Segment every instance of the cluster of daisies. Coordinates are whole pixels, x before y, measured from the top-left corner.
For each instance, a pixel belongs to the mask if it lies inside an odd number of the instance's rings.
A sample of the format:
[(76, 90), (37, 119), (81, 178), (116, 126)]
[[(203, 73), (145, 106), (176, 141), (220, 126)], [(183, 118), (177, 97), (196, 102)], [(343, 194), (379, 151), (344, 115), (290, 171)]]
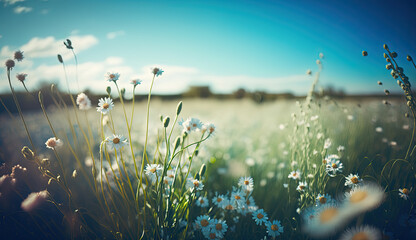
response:
[(187, 118), (189, 119), (178, 121), (180, 122), (178, 124), (183, 128), (183, 132), (190, 134), (191, 132), (195, 132), (199, 131), (203, 133), (207, 133), (206, 132), (211, 135), (215, 132), (215, 125), (211, 123), (202, 123), (199, 119), (195, 118)]
[[(238, 182), (238, 187), (233, 187), (232, 191), (225, 194), (220, 194), (216, 193), (211, 202), (214, 207), (215, 208), (223, 213), (227, 212), (227, 216), (236, 216), (232, 218), (235, 223), (239, 221), (240, 216), (250, 216), (257, 225), (265, 227), (269, 237), (277, 237), (283, 233), (283, 228), (280, 221), (276, 220), (269, 220), (267, 214), (263, 209), (259, 209), (256, 205), (252, 195), (254, 187), (254, 183), (252, 177), (241, 177)], [(212, 218), (208, 215), (199, 215), (194, 222), (194, 230), (200, 231), (205, 238), (210, 239), (223, 239), (228, 228), (229, 228), (225, 220)], [(206, 208), (209, 207), (209, 199), (205, 196), (199, 196), (197, 200), (196, 205), (202, 208)], [(236, 227), (231, 225), (230, 229), (231, 231)]]

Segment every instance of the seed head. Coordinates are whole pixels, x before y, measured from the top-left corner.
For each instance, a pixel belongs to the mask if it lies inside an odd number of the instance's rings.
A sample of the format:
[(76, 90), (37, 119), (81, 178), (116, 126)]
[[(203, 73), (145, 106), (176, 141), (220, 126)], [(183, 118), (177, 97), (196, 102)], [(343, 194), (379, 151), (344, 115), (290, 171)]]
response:
[(362, 54), (365, 58), (365, 56), (369, 56), (368, 55), (367, 51), (362, 51)]
[(19, 74), (17, 74), (16, 77), (19, 81), (23, 83), (26, 79), (27, 75), (28, 74), (21, 73)]
[(387, 45), (385, 44), (384, 43), (383, 48), (388, 51), (389, 49)]
[(387, 64), (386, 67), (387, 71), (388, 70), (392, 69), (392, 65), (391, 64)]
[(376, 82), (379, 84), (377, 85), (381, 85), (384, 84), (380, 81)]
[(383, 57), (386, 58), (388, 58), (388, 55), (385, 53), (383, 53)]
[(65, 43), (65, 41), (63, 42), (64, 44), (67, 48), (68, 49), (73, 49), (72, 44), (72, 42), (68, 39), (67, 38)]
[(395, 52), (392, 52), (391, 54), (393, 58), (395, 58), (399, 55)]
[(391, 62), (390, 58), (386, 58), (386, 62), (392, 63)]
[(389, 90), (385, 89), (384, 91), (386, 95), (389, 95), (390, 94)]
[(63, 59), (61, 55), (59, 53), (57, 56), (59, 62), (62, 63), (63, 63)]
[(409, 55), (408, 54), (406, 58), (408, 61), (412, 61), (412, 57)]
[(9, 70), (13, 69), (14, 65), (15, 67), (15, 62), (12, 60), (10, 59), (6, 61), (5, 65), (7, 68), (7, 70)]
[(23, 51), (18, 50), (18, 52), (17, 50), (14, 54), (14, 59), (18, 61), (18, 62), (22, 61), (24, 57), (23, 55)]

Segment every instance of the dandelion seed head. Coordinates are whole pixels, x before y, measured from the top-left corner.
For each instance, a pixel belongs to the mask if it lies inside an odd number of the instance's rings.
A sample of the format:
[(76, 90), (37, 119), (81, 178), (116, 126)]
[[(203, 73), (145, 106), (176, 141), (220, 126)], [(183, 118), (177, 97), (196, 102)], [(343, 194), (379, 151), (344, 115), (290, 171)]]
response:
[(18, 61), (19, 62), (23, 60), (24, 58), (23, 51), (18, 50), (18, 52), (17, 50), (14, 54), (14, 59)]
[(7, 70), (9, 70), (13, 69), (14, 65), (15, 67), (15, 62), (13, 60), (9, 59), (9, 61), (8, 59), (5, 63), (6, 68), (7, 66)]

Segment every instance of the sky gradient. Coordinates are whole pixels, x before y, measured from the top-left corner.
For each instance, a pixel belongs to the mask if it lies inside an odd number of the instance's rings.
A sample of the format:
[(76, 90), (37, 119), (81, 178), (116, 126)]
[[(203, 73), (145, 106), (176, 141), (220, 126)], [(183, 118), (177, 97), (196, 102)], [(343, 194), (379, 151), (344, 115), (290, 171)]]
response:
[[(112, 71), (121, 73), (119, 85), (128, 88), (130, 80), (138, 78), (144, 81), (138, 89), (138, 93), (146, 93), (151, 79), (150, 69), (154, 66), (161, 67), (165, 72), (155, 85), (154, 92), (163, 94), (178, 93), (185, 90), (191, 85), (209, 85), (214, 92), (227, 93), (242, 87), (250, 91), (263, 90), (270, 92), (290, 92), (303, 95), (309, 88), (313, 79), (304, 73), (309, 69), (316, 73), (317, 67), (315, 62), (320, 52), (324, 54), (323, 64), (324, 68), (320, 83), (324, 87), (330, 85), (352, 94), (367, 93), (381, 93), (386, 88), (393, 92), (400, 90), (385, 68), (382, 45), (386, 43), (399, 54), (398, 60), (412, 81), (416, 71), (405, 59), (407, 53), (416, 58), (415, 44), (416, 34), (415, 1), (274, 1), (219, 1), (215, 0), (173, 1), (126, 1), (0, 0), (0, 59), (3, 64), (17, 49), (25, 52), (25, 60), (17, 65), (12, 74), (23, 72), (28, 74), (27, 87), (34, 90), (40, 82), (57, 83), (65, 90), (64, 72), (56, 57), (59, 52), (64, 58), (72, 91), (76, 92), (86, 88), (98, 93), (103, 93), (109, 84), (103, 75)], [(75, 80), (75, 66), (72, 54), (61, 42), (70, 37), (78, 57), (79, 90)], [(0, 72), (0, 92), (9, 91), (4, 66)], [(361, 54), (361, 50), (368, 50), (369, 56), (364, 58)], [(17, 80), (13, 83), (17, 89), (21, 89)], [(385, 84), (379, 87), (376, 81), (381, 81)]]

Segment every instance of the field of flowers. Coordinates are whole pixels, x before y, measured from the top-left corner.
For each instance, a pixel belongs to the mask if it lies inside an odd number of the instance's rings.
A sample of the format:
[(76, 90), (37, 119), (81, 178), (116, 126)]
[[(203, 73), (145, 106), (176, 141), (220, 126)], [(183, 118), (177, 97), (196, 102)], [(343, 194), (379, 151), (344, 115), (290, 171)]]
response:
[[(283, 100), (258, 104), (250, 100), (185, 99), (181, 102), (152, 100), (150, 90), (147, 102), (124, 102), (121, 91), (133, 91), (141, 86), (139, 80), (132, 80), (131, 89), (118, 89), (117, 81), (126, 81), (120, 73), (106, 73), (108, 96), (94, 103), (83, 93), (71, 94), (72, 105), (67, 105), (58, 91), (52, 87), (50, 92), (29, 93), (39, 104), (41, 111), (1, 116), (0, 137), (2, 159), (6, 162), (1, 166), (0, 193), (1, 233), (11, 239), (280, 239), (415, 239), (416, 216), (413, 186), (415, 182), (414, 101), (409, 81), (395, 61), (397, 55), (385, 46), (388, 68), (407, 96), (402, 99), (359, 99), (335, 100), (321, 94), (315, 89), (319, 81), (319, 70), (306, 98), (298, 101)], [(14, 94), (11, 77), (15, 63), (25, 59), (16, 52), (15, 61), (9, 60), (6, 64), (11, 90)], [(163, 75), (163, 69), (153, 68), (152, 87)], [(44, 109), (42, 98), (46, 95), (53, 97), (55, 106)], [(19, 81), (24, 82), (25, 75), (18, 75)], [(67, 41), (67, 48), (72, 49), (71, 42)], [(62, 56), (57, 59), (64, 65)], [(14, 101), (20, 111), (18, 100)], [(324, 64), (318, 59), (318, 66)]]

